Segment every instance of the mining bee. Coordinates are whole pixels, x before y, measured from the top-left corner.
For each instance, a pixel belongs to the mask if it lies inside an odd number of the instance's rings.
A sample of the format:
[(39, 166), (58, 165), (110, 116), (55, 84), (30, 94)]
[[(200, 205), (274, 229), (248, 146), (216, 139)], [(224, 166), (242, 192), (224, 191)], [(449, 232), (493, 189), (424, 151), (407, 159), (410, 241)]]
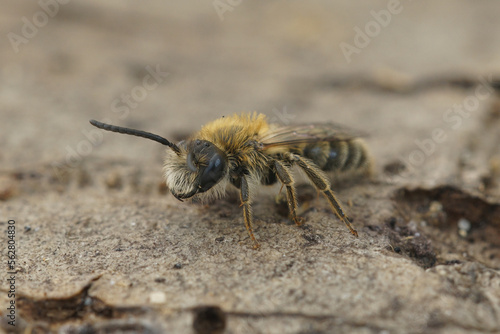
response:
[(243, 208), (244, 223), (255, 248), (259, 247), (252, 228), (253, 219), (251, 206), (254, 188), (259, 185), (271, 185), (279, 181), (286, 189), (287, 201), (291, 219), (299, 226), (304, 220), (297, 215), (297, 196), (291, 171), (292, 166), (298, 166), (316, 189), (324, 195), (334, 211), (354, 236), (359, 236), (346, 213), (332, 191), (330, 182), (325, 172), (333, 172), (340, 175), (347, 173), (369, 174), (371, 169), (371, 159), (362, 139), (351, 131), (332, 123), (320, 123), (285, 126), (268, 123), (264, 114), (237, 114), (217, 119), (203, 126), (200, 131), (190, 138), (175, 144), (160, 136), (147, 132), (106, 124), (91, 119), (90, 124), (105, 130), (147, 138), (168, 146), (163, 171), (166, 183), (174, 197), (181, 201), (188, 199), (198, 199), (202, 201), (223, 196), (229, 184), (239, 189), (241, 204)]

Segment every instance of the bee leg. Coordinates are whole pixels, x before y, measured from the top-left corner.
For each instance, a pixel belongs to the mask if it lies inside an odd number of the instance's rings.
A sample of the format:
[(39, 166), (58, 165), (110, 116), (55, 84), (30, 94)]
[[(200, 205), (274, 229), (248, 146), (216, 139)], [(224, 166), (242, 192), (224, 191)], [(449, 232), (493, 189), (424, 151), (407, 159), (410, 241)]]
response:
[(240, 193), (240, 197), (243, 208), (243, 213), (245, 226), (248, 232), (250, 237), (254, 243), (254, 249), (258, 249), (260, 246), (253, 233), (252, 224), (253, 219), (252, 215), (251, 206), (251, 201), (248, 183), (246, 176), (242, 176), (241, 179)]
[(273, 163), (276, 173), (281, 183), (286, 186), (287, 192), (287, 201), (291, 218), (295, 223), (299, 226), (303, 224), (303, 219), (297, 216), (297, 198), (296, 191), (294, 185), (294, 181), (290, 172), (281, 162), (275, 160)]
[(288, 157), (292, 163), (297, 164), (305, 173), (310, 180), (318, 190), (322, 192), (329, 202), (333, 210), (336, 214), (345, 224), (352, 234), (357, 237), (358, 235), (357, 231), (354, 228), (348, 216), (345, 214), (343, 209), (339, 202), (336, 198), (333, 192), (329, 181), (321, 170), (316, 166), (312, 163), (301, 157), (293, 154), (289, 154)]

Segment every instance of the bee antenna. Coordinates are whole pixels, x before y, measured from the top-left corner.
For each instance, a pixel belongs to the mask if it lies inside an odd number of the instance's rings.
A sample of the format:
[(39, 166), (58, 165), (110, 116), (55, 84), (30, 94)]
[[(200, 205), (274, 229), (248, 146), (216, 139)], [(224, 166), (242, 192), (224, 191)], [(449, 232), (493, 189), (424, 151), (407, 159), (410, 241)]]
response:
[(143, 131), (134, 129), (117, 126), (104, 123), (94, 120), (90, 120), (89, 123), (98, 128), (108, 131), (114, 132), (136, 136), (146, 138), (160, 143), (171, 148), (176, 154), (180, 155), (180, 150), (178, 146), (172, 143), (166, 139), (158, 135)]

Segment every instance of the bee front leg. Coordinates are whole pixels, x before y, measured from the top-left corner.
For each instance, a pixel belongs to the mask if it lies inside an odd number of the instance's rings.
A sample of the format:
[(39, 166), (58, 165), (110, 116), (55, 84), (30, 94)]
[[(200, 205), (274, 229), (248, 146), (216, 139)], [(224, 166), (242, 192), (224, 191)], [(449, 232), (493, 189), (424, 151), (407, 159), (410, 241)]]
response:
[(290, 154), (287, 157), (291, 163), (297, 164), (305, 173), (309, 179), (318, 190), (322, 192), (329, 202), (333, 210), (336, 214), (345, 224), (352, 234), (357, 237), (358, 235), (351, 222), (349, 217), (345, 214), (343, 209), (339, 202), (336, 198), (333, 192), (329, 181), (321, 170), (316, 166), (312, 163), (298, 155)]
[(303, 221), (302, 217), (298, 217), (296, 212), (298, 204), (297, 201), (297, 197), (293, 178), (288, 168), (284, 166), (280, 161), (274, 160), (273, 165), (279, 180), (282, 184), (286, 186), (287, 192), (287, 201), (291, 218), (298, 226), (302, 225)]
[(247, 179), (244, 175), (241, 178), (240, 197), (243, 208), (244, 222), (247, 230), (250, 236), (254, 243), (254, 249), (258, 249), (260, 246), (253, 233), (252, 224), (253, 218), (251, 208), (251, 200), (249, 188)]

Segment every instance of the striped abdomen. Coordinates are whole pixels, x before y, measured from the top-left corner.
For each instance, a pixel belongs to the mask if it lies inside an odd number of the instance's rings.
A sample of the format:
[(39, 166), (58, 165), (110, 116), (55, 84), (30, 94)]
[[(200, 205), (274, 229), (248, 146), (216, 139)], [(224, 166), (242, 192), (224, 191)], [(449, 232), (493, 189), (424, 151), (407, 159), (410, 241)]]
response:
[(371, 159), (363, 140), (359, 139), (352, 139), (352, 140), (325, 142), (320, 142), (306, 145), (299, 154), (311, 160), (324, 171), (343, 172), (370, 173)]

